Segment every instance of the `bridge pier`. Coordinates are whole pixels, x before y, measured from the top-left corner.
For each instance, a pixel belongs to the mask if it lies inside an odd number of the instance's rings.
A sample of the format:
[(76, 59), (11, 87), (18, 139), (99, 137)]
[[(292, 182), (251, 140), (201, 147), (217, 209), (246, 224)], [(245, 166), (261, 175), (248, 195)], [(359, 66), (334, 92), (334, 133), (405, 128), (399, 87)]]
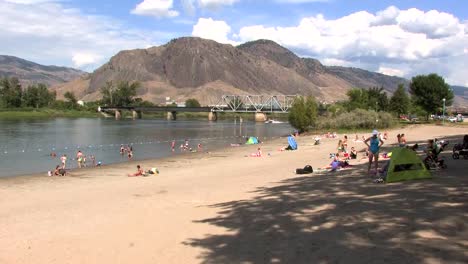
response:
[(208, 120), (211, 121), (217, 121), (217, 112), (209, 112), (208, 116)]
[(261, 112), (257, 112), (256, 114), (255, 112), (255, 121), (258, 122), (263, 122), (267, 121), (267, 115), (265, 113)]
[(115, 113), (115, 119), (117, 120), (121, 119), (122, 115), (121, 110), (117, 110), (116, 108)]
[(137, 119), (141, 119), (142, 117), (142, 112), (140, 111), (132, 110), (132, 116), (133, 120)]
[(173, 111), (171, 112), (167, 112), (167, 120), (176, 120), (176, 116), (177, 112)]

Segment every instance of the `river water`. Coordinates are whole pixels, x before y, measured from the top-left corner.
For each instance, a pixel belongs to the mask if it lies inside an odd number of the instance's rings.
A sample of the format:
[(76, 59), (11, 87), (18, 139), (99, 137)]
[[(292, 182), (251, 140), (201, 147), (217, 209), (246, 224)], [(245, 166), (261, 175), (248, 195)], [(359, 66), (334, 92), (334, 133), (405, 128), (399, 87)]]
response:
[[(255, 136), (262, 140), (268, 140), (291, 133), (292, 129), (288, 123), (276, 124), (269, 124), (250, 122), (236, 123), (232, 120), (212, 122), (206, 121), (189, 121), (141, 120), (119, 120), (91, 118), (73, 119), (59, 118), (55, 119), (25, 120), (0, 120), (0, 177), (29, 174), (52, 170), (56, 165), (60, 164), (59, 156), (66, 154), (68, 158), (67, 168), (77, 168), (77, 163), (74, 159), (79, 149), (88, 157), (87, 162), (89, 167), (91, 163), (90, 155), (95, 156), (96, 163), (108, 164), (128, 161), (128, 157), (119, 155), (120, 144), (133, 146), (134, 154), (133, 160), (137, 160), (166, 157), (184, 153), (179, 147), (187, 138), (191, 148), (196, 150), (198, 144), (202, 144), (203, 151), (209, 151), (217, 148), (229, 146), (233, 143), (245, 143), (245, 137)], [(176, 139), (176, 147), (175, 152), (171, 152), (171, 141)], [(55, 153), (57, 157), (51, 157), (51, 153)]]

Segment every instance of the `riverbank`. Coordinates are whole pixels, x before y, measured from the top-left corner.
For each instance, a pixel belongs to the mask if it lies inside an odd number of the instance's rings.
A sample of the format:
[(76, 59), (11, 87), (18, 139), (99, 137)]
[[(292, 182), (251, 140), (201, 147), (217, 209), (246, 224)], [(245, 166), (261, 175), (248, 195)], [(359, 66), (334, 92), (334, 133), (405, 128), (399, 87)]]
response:
[[(258, 146), (236, 147), (205, 153), (137, 162), (145, 168), (158, 167), (160, 175), (130, 178), (125, 175), (135, 171), (136, 162), (73, 171), (67, 177), (48, 177), (41, 174), (34, 177), (17, 177), (0, 180), (0, 263), (272, 263), (308, 263), (312, 260), (328, 262), (352, 262), (421, 263), (428, 262), (462, 263), (467, 260), (468, 233), (466, 161), (447, 159), (449, 170), (435, 173), (435, 178), (431, 180), (391, 184), (374, 184), (366, 174), (366, 161), (355, 162), (353, 168), (335, 173), (323, 173), (302, 177), (293, 173), (294, 169), (309, 164), (316, 168), (330, 164), (329, 153), (336, 149), (337, 139), (323, 139), (322, 145), (314, 146), (313, 136), (298, 137), (299, 151), (281, 152), (278, 148), (286, 146), (286, 138), (261, 144), (264, 158), (248, 157)], [(409, 142), (421, 142), (434, 137), (455, 139), (468, 132), (464, 128), (432, 126), (411, 126), (401, 130), (392, 130), (386, 147), (395, 142), (397, 133), (405, 133)], [(349, 142), (359, 150), (365, 145)]]
[(9, 110), (11, 109), (5, 110), (0, 110), (0, 119), (28, 119), (49, 118), (59, 118), (57, 117), (66, 118), (82, 118), (103, 117), (100, 113), (88, 111), (69, 110), (49, 109), (42, 108), (40, 109), (31, 109)]

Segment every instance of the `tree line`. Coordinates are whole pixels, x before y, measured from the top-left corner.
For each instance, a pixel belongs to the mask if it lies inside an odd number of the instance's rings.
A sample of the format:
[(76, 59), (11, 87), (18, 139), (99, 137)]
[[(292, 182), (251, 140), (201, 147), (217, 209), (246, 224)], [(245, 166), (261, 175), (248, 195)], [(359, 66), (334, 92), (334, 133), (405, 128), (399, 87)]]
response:
[[(401, 83), (390, 98), (383, 87), (373, 87), (366, 89), (355, 88), (348, 91), (347, 94), (348, 99), (344, 101), (331, 104), (327, 104), (317, 103), (313, 97), (309, 97), (305, 98), (301, 97), (297, 98), (293, 104), (288, 117), (292, 126), (301, 131), (305, 131), (312, 127), (320, 127), (320, 125), (332, 126), (333, 124), (329, 122), (330, 118), (343, 121), (340, 127), (361, 128), (366, 128), (382, 126), (392, 123), (387, 120), (391, 116), (382, 113), (389, 113), (396, 117), (403, 115), (410, 115), (423, 116), (428, 119), (430, 114), (441, 113), (444, 105), (449, 106), (453, 104), (454, 95), (450, 87), (441, 76), (435, 74), (419, 75), (412, 78), (408, 90)], [(352, 113), (358, 114), (361, 118), (353, 119)], [(323, 115), (322, 122), (318, 122)], [(373, 122), (368, 121), (373, 119), (377, 121)], [(376, 122), (380, 119), (380, 123)]]
[[(65, 92), (64, 97), (65, 100), (57, 100), (57, 96), (55, 91), (50, 91), (45, 84), (33, 84), (24, 88), (17, 78), (0, 78), (0, 109), (31, 108), (43, 108), (85, 110), (96, 110), (99, 105), (120, 106), (118, 107), (129, 106), (147, 106), (145, 107), (156, 106), (151, 102), (142, 100), (141, 98), (136, 97), (137, 91), (141, 86), (140, 82), (118, 81), (116, 82), (108, 81), (100, 90), (103, 99), (86, 103), (82, 106), (78, 104), (78, 100), (75, 94), (69, 91)], [(185, 101), (186, 107), (200, 107), (200, 103), (195, 99), (192, 98)]]

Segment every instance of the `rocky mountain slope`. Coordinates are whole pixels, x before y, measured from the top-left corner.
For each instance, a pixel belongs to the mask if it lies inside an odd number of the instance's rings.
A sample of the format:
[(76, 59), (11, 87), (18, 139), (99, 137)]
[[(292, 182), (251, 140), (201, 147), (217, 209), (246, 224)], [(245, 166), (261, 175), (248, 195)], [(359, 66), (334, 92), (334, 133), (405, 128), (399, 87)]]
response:
[(17, 77), (23, 85), (27, 86), (27, 85), (35, 83), (43, 83), (52, 86), (64, 83), (72, 80), (84, 75), (85, 72), (71, 68), (52, 66), (44, 66), (36, 63), (12, 56), (0, 55), (0, 77)]
[(196, 98), (203, 104), (216, 104), (222, 94), (292, 94), (311, 95), (328, 102), (346, 99), (346, 91), (354, 87), (364, 88), (382, 86), (391, 93), (401, 84), (409, 84), (408, 80), (354, 68), (324, 66), (319, 61), (309, 58), (300, 58), (292, 52), (274, 42), (267, 40), (260, 40), (246, 43), (236, 47), (200, 38), (184, 37), (170, 41), (164, 45), (147, 49), (141, 49), (122, 51), (115, 55), (108, 62), (86, 77), (56, 87), (59, 95), (67, 91), (72, 91), (85, 100), (95, 100), (101, 97), (100, 89), (108, 81), (139, 81), (143, 85), (138, 92), (139, 97), (157, 103), (163, 103), (168, 96), (181, 103), (189, 98)]

